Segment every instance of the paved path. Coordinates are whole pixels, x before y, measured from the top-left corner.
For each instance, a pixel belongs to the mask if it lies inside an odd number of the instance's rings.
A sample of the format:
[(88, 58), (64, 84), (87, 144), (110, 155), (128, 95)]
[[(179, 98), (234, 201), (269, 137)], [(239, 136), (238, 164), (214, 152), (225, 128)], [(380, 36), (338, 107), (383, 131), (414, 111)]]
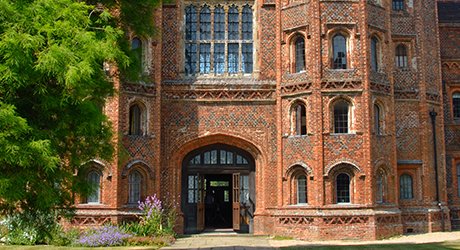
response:
[(411, 235), (407, 235), (384, 240), (374, 241), (313, 241), (287, 240), (275, 240), (267, 236), (232, 235), (218, 234), (213, 235), (208, 234), (188, 236), (177, 239), (176, 243), (169, 247), (161, 248), (164, 249), (257, 249), (274, 249), (291, 246), (305, 246), (344, 245), (358, 245), (381, 244), (393, 244), (416, 243), (432, 243), (439, 242), (460, 240), (460, 231), (454, 232), (445, 232)]

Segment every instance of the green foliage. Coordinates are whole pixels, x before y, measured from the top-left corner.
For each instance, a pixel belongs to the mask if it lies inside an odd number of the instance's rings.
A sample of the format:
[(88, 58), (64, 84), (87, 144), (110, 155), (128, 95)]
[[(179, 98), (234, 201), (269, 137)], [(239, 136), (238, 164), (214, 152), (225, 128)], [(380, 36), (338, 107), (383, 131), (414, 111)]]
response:
[(114, 93), (113, 85), (106, 76), (102, 66), (104, 62), (116, 63), (122, 66), (127, 64), (128, 58), (118, 45), (124, 34), (121, 29), (115, 27), (109, 12), (87, 5), (83, 2), (70, 0), (0, 0), (0, 173), (0, 213), (7, 214), (20, 213), (25, 216), (36, 211), (47, 214), (55, 207), (67, 207), (73, 203), (73, 193), (83, 193), (86, 181), (84, 176), (74, 176), (75, 172), (91, 159), (98, 158), (110, 160), (113, 152), (111, 126), (107, 118), (101, 111), (103, 102)]
[(48, 245), (61, 246), (69, 246), (73, 244), (79, 238), (80, 234), (80, 230), (76, 228), (72, 228), (67, 230), (64, 229), (60, 226), (56, 226), (52, 232), (51, 230), (51, 238), (49, 242), (47, 242)]
[(41, 244), (46, 243), (50, 241), (52, 237), (51, 232), (57, 229), (58, 225), (56, 222), (56, 213), (49, 213), (38, 211), (29, 211), (27, 212), (14, 214), (7, 217), (4, 223), (7, 227), (7, 231), (5, 239), (8, 244), (22, 245), (26, 245)]

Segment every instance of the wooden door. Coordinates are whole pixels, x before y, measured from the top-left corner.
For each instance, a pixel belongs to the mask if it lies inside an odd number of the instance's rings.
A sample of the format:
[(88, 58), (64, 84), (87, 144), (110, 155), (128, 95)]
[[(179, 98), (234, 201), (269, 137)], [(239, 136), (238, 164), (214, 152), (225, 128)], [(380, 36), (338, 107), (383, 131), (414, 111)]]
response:
[(240, 230), (240, 174), (238, 173), (234, 173), (233, 176), (232, 184), (233, 188), (232, 197), (233, 197), (232, 204), (232, 208), (233, 214), (232, 212), (233, 224), (233, 230)]
[(204, 176), (202, 175), (198, 175), (198, 187), (197, 214), (197, 231), (201, 231), (204, 230), (205, 224), (205, 212), (204, 191), (205, 185), (204, 180)]

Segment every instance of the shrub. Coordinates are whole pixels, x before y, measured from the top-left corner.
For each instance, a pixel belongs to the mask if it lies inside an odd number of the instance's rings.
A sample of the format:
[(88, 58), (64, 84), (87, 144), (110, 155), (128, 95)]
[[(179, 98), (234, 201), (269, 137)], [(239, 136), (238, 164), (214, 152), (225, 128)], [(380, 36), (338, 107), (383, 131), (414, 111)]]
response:
[(6, 227), (6, 232), (5, 241), (7, 244), (24, 245), (44, 244), (50, 241), (52, 236), (51, 233), (58, 226), (56, 213), (52, 212), (42, 211), (36, 210), (38, 211), (26, 211), (8, 216), (3, 223)]
[(77, 244), (83, 246), (93, 247), (104, 246), (116, 246), (123, 245), (127, 238), (131, 237), (131, 235), (126, 233), (125, 231), (115, 226), (111, 225), (102, 226), (104, 227), (89, 230), (86, 232), (78, 239)]
[(67, 230), (65, 230), (60, 226), (59, 226), (55, 228), (55, 229), (52, 233), (51, 241), (47, 242), (47, 244), (51, 245), (60, 246), (68, 246), (72, 244), (79, 238), (80, 234), (80, 230), (76, 228), (72, 228)]
[(169, 235), (165, 235), (161, 236), (149, 237), (139, 236), (135, 236), (128, 238), (126, 244), (129, 246), (153, 246), (162, 247), (170, 245), (174, 243), (175, 239), (173, 236)]

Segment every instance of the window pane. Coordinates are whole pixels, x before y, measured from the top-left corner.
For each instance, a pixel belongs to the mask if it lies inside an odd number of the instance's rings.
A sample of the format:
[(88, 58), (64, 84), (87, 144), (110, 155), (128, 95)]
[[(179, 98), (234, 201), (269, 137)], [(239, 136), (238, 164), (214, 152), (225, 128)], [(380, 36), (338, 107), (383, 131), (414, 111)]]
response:
[(239, 64), (239, 55), (238, 57), (239, 51), (239, 44), (228, 44), (228, 72), (232, 74), (233, 72), (233, 74), (238, 72)]
[(200, 44), (200, 73), (205, 74), (210, 73), (210, 63), (211, 61), (210, 44)]
[(337, 35), (333, 37), (333, 68), (336, 69), (346, 69), (347, 67), (347, 57), (346, 44), (346, 40), (344, 36), (340, 35)]
[(374, 105), (374, 117), (375, 115), (374, 120), (375, 132), (378, 136), (379, 135), (381, 134), (380, 123), (381, 122), (380, 119), (380, 109), (378, 105)]
[(305, 43), (303, 38), (298, 38), (295, 43), (295, 72), (300, 72), (305, 70)]
[(240, 203), (248, 203), (249, 201), (249, 176), (247, 175), (241, 175), (240, 178)]
[(220, 74), (224, 73), (225, 67), (225, 48), (224, 44), (215, 44), (214, 47), (214, 71), (216, 74)]
[(343, 173), (337, 176), (336, 184), (337, 194), (337, 203), (349, 203), (350, 201), (350, 179), (348, 175)]
[(219, 7), (221, 6), (214, 8), (214, 39), (217, 40), (224, 40), (225, 38), (225, 15), (223, 7)]
[(226, 164), (226, 160), (227, 152), (224, 150), (220, 150), (220, 164)]
[(460, 93), (454, 93), (453, 96), (452, 100), (453, 99), (452, 103), (453, 107), (453, 115), (455, 119), (459, 119), (460, 117)]
[(188, 6), (186, 9), (186, 31), (185, 29), (186, 36), (186, 40), (196, 40), (197, 26), (197, 12), (194, 6)]
[(403, 199), (412, 199), (413, 197), (413, 189), (412, 178), (410, 175), (406, 174), (405, 174), (400, 177), (400, 198)]
[(100, 174), (95, 171), (91, 171), (88, 175), (88, 181), (91, 187), (91, 192), (89, 195), (87, 199), (87, 203), (99, 203), (100, 201)]
[(374, 36), (371, 40), (371, 68), (373, 71), (377, 71), (378, 69), (378, 41)]
[(211, 164), (217, 164), (217, 150), (212, 150), (211, 153)]
[(130, 121), (129, 134), (132, 135), (141, 135), (142, 131), (141, 130), (141, 111), (139, 106), (137, 105), (133, 105), (130, 109)]
[(297, 178), (297, 195), (298, 197), (297, 202), (298, 204), (302, 204), (307, 203), (307, 185), (306, 176), (302, 175)]
[(246, 73), (252, 73), (253, 69), (253, 50), (252, 44), (243, 44), (242, 50), (243, 72)]
[(381, 174), (379, 174), (377, 178), (376, 185), (377, 186), (376, 200), (378, 203), (382, 203), (383, 201), (383, 175)]
[(190, 44), (186, 44), (185, 59), (185, 71), (187, 75), (192, 75), (196, 73), (197, 52), (197, 45), (193, 43), (192, 44), (188, 43)]
[(231, 40), (238, 40), (239, 38), (239, 15), (238, 10), (235, 6), (231, 6), (228, 12), (228, 39)]
[(340, 101), (334, 105), (334, 133), (348, 133), (348, 103), (344, 101)]
[(206, 165), (211, 164), (211, 154), (208, 150), (208, 152), (205, 152), (204, 155), (204, 164)]
[(393, 0), (392, 2), (392, 6), (393, 10), (404, 10), (404, 0)]
[(395, 57), (396, 65), (396, 66), (400, 68), (404, 68), (408, 67), (407, 49), (406, 48), (404, 45), (398, 45), (396, 49)]
[(227, 152), (227, 164), (233, 164), (233, 153), (231, 152)]
[(129, 197), (128, 202), (131, 203), (136, 203), (140, 200), (141, 192), (141, 176), (139, 172), (137, 171), (135, 171), (131, 173), (128, 178), (129, 186)]
[(210, 40), (211, 38), (211, 14), (210, 10), (208, 6), (204, 6), (201, 11), (200, 14), (200, 39), (203, 40)]
[(250, 6), (246, 5), (243, 9), (242, 18), (242, 30), (243, 40), (252, 40), (252, 10)]

